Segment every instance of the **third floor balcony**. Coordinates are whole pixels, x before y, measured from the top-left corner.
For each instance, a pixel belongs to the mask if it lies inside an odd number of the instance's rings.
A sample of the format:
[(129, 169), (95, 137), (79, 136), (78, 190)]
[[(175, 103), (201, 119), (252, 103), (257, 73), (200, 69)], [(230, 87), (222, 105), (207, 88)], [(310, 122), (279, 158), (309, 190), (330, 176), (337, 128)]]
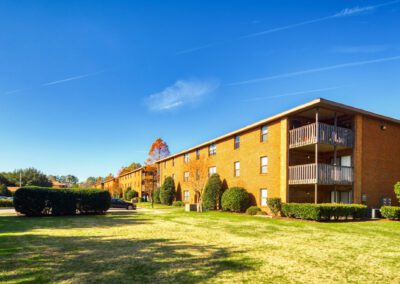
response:
[(318, 122), (320, 123), (314, 123), (293, 129), (289, 131), (289, 148), (296, 148), (318, 143), (318, 144), (322, 144), (333, 145), (345, 148), (353, 148), (354, 135), (352, 130), (347, 128), (340, 127), (336, 127), (332, 125), (324, 123)]

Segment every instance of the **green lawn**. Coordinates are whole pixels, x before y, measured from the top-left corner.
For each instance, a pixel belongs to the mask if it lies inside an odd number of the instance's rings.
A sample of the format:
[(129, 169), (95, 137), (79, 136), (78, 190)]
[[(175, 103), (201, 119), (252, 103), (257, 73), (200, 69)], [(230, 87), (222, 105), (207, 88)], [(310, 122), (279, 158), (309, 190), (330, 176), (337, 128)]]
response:
[(350, 223), (319, 223), (273, 219), (215, 212), (203, 213), (186, 213), (181, 209), (159, 207), (153, 210), (148, 208), (140, 212), (116, 212), (101, 216), (54, 217), (32, 218), (0, 215), (0, 283), (52, 282), (75, 283), (176, 283), (237, 282), (258, 283), (270, 282), (281, 283), (334, 283), (350, 282), (355, 283), (400, 283), (400, 222), (377, 221)]

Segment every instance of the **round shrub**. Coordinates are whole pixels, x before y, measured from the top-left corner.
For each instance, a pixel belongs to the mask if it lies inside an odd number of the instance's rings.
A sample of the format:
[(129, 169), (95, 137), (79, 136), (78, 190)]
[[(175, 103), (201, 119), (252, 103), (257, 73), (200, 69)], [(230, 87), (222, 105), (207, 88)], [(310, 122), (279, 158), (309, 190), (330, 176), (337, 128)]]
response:
[(267, 199), (268, 207), (275, 216), (279, 214), (281, 211), (282, 202), (281, 204), (281, 198), (269, 198)]
[(160, 199), (162, 204), (169, 205), (171, 205), (174, 199), (175, 195), (175, 186), (174, 181), (172, 177), (166, 177), (166, 178), (161, 188), (160, 195)]
[(217, 174), (212, 174), (208, 180), (203, 193), (202, 200), (202, 205), (204, 209), (209, 210), (213, 210), (217, 208), (220, 202), (220, 198), (222, 194), (222, 182), (219, 175)]
[(5, 184), (0, 184), (0, 196), (5, 196), (10, 197), (12, 196), (12, 192), (9, 190)]
[(161, 204), (160, 193), (161, 193), (161, 189), (159, 186), (154, 192), (154, 202), (157, 204)]
[(134, 198), (138, 196), (138, 193), (134, 190), (129, 190), (128, 192), (128, 189), (125, 193), (125, 200), (131, 201)]
[(380, 210), (381, 214), (384, 218), (393, 220), (400, 219), (400, 207), (392, 206), (382, 206)]
[(238, 187), (234, 187), (227, 190), (223, 193), (221, 202), (222, 208), (223, 210), (235, 212), (243, 212), (248, 208), (250, 204), (250, 200), (248, 192), (243, 188)]
[(181, 207), (185, 204), (181, 201), (175, 201), (171, 204), (174, 206), (179, 207)]
[(256, 215), (260, 213), (261, 211), (262, 210), (258, 207), (256, 206), (252, 206), (248, 208), (247, 207), (246, 214), (251, 215)]

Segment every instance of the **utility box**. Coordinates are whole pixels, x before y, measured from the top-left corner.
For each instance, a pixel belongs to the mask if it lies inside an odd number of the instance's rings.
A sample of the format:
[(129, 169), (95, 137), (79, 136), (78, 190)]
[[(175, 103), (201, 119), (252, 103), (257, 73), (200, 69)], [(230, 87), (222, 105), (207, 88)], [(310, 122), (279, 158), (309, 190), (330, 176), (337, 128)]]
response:
[(185, 204), (185, 211), (188, 212), (192, 211), (196, 212), (197, 210), (197, 204)]

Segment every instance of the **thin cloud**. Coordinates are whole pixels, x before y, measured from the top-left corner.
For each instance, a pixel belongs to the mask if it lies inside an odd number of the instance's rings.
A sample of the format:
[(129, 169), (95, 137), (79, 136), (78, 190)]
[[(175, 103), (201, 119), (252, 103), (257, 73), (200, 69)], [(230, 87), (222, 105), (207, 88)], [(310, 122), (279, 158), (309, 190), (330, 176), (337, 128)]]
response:
[(243, 100), (243, 102), (250, 102), (263, 100), (277, 98), (293, 96), (309, 94), (313, 93), (317, 93), (329, 91), (339, 89), (345, 87), (343, 86), (333, 86), (335, 87), (330, 87), (301, 91), (292, 92), (279, 94), (270, 96), (262, 97), (257, 97)]
[(283, 26), (270, 29), (254, 33), (249, 34), (225, 41), (221, 41), (207, 44), (200, 46), (187, 49), (178, 52), (177, 55), (189, 53), (205, 49), (219, 45), (229, 42), (242, 40), (246, 39), (265, 35), (282, 31), (291, 29), (316, 23), (334, 19), (352, 16), (368, 12), (371, 12), (378, 8), (385, 6), (393, 5), (399, 3), (400, 0), (393, 1), (387, 2), (380, 4), (361, 7), (346, 8), (335, 14), (324, 17), (317, 18), (308, 20), (301, 22)]
[(330, 49), (331, 52), (335, 53), (354, 54), (364, 53), (365, 54), (372, 53), (376, 53), (385, 51), (389, 49), (389, 45), (365, 45), (363, 46), (337, 46)]
[(372, 60), (352, 62), (348, 63), (333, 65), (329, 66), (321, 67), (294, 72), (285, 73), (276, 75), (263, 77), (247, 80), (229, 83), (225, 86), (233, 86), (249, 84), (257, 83), (259, 82), (291, 77), (320, 72), (332, 70), (352, 67), (378, 63), (400, 60), (400, 54), (399, 56), (380, 58)]
[(151, 95), (146, 99), (146, 103), (150, 111), (163, 111), (175, 109), (186, 104), (192, 104), (201, 100), (205, 96), (218, 88), (219, 83), (215, 81), (208, 81), (192, 80), (188, 81), (182, 80), (178, 80), (172, 85), (166, 88), (162, 91)]
[(47, 86), (59, 84), (75, 80), (77, 80), (93, 76), (101, 73), (105, 71), (106, 70), (102, 70), (100, 71), (94, 72), (80, 75), (58, 80), (42, 84), (42, 86)]

